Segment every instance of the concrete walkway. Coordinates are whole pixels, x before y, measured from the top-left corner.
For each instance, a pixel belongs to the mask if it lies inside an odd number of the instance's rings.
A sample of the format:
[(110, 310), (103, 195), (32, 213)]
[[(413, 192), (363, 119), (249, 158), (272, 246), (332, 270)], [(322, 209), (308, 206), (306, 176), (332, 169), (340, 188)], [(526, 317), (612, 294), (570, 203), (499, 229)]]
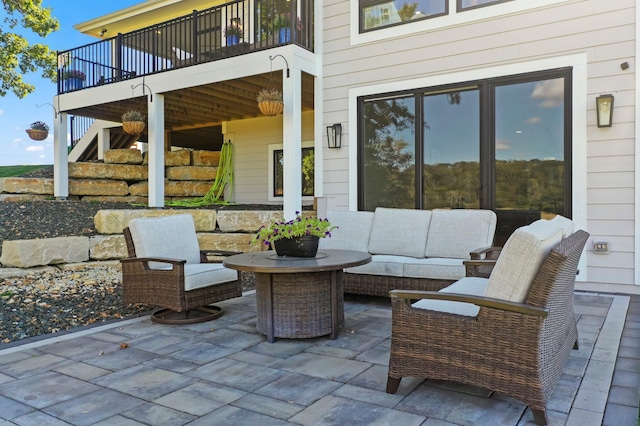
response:
[[(363, 299), (345, 301), (346, 326), (337, 339), (279, 340), (271, 345), (255, 330), (255, 294), (248, 295), (223, 303), (225, 315), (216, 321), (186, 326), (159, 325), (142, 318), (88, 329), (0, 350), (0, 426), (9, 425), (256, 425), (438, 425), (533, 425), (531, 412), (522, 403), (506, 396), (458, 384), (405, 377), (396, 395), (385, 394), (390, 334), (389, 299)], [(580, 350), (572, 352), (561, 380), (548, 405), (551, 425), (637, 425), (640, 382), (640, 298), (635, 296), (576, 293)]]

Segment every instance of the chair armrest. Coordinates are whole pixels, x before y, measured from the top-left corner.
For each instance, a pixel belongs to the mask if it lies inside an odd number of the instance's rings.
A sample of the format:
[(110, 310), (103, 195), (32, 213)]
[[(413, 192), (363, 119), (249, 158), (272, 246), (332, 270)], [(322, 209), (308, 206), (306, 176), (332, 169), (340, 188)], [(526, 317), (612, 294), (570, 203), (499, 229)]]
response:
[(164, 257), (127, 257), (129, 258), (119, 260), (123, 263), (139, 263), (137, 262), (144, 263), (153, 262), (168, 263), (172, 265), (181, 265), (187, 263), (187, 261), (183, 259), (172, 259)]
[(477, 277), (488, 278), (491, 274), (492, 270), (496, 263), (496, 260), (478, 259), (476, 260), (464, 260), (463, 264), (465, 267), (466, 277)]
[(470, 260), (489, 259), (497, 259), (503, 247), (485, 247), (474, 250), (470, 252)]
[[(200, 250), (200, 261), (203, 263), (221, 263), (222, 260), (217, 258), (221, 258), (244, 253), (239, 251), (217, 250)], [(210, 256), (217, 259), (209, 259)]]
[(423, 291), (399, 290), (391, 290), (389, 293), (392, 300), (403, 299), (408, 299), (412, 300), (421, 299), (431, 299), (471, 303), (479, 306), (536, 316), (542, 317), (546, 317), (549, 313), (547, 309), (526, 304), (507, 301), (499, 299), (485, 297), (454, 293)]

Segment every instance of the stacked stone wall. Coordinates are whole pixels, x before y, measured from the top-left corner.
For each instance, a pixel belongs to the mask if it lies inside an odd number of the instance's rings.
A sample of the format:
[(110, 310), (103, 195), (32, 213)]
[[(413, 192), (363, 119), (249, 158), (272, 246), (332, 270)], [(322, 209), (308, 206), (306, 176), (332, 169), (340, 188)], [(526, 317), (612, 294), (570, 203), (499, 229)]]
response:
[[(106, 151), (103, 162), (85, 162), (69, 163), (69, 198), (90, 201), (111, 201), (148, 203), (148, 159), (137, 149), (115, 149)], [(212, 186), (216, 176), (221, 152), (180, 150), (165, 153), (165, 196), (168, 201), (186, 199), (204, 196)], [(54, 181), (50, 178), (31, 178), (10, 177), (0, 179), (0, 201), (23, 201), (52, 198), (54, 192)]]

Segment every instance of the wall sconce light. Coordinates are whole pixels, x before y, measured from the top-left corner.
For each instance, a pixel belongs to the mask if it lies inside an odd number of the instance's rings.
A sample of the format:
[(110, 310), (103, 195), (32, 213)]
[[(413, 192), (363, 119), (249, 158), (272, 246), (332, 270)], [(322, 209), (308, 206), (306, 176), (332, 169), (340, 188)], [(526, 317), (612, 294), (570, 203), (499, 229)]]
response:
[(335, 124), (326, 127), (327, 133), (328, 148), (333, 149), (337, 149), (341, 148), (342, 130), (342, 126), (339, 122)]
[(610, 94), (607, 94), (596, 97), (597, 121), (597, 127), (611, 127), (612, 123), (614, 96)]
[(108, 30), (104, 28), (100, 30), (99, 35), (101, 37), (105, 36), (104, 35), (107, 31)]

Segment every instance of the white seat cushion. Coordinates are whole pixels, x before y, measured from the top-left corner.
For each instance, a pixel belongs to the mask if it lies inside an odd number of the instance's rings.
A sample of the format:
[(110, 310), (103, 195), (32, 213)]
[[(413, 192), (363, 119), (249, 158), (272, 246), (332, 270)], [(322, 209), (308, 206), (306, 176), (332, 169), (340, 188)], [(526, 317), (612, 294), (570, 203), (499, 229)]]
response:
[(531, 284), (541, 265), (554, 245), (561, 241), (563, 233), (562, 228), (547, 220), (539, 220), (529, 225), (519, 228), (509, 237), (502, 250), (489, 279), (486, 296), (499, 299), (522, 303), (526, 298)]
[(218, 263), (201, 263), (197, 264), (185, 264), (185, 291), (188, 291), (213, 285), (237, 280), (238, 278), (236, 270), (229, 269)]
[(490, 247), (493, 243), (497, 220), (496, 214), (490, 210), (459, 209), (449, 210), (437, 209), (433, 211), (427, 239), (425, 253), (425, 257), (440, 257), (464, 259), (469, 259), (471, 251), (481, 248)]
[(389, 255), (373, 255), (371, 263), (355, 267), (345, 269), (345, 272), (357, 274), (364, 274), (377, 275), (401, 277), (403, 276), (403, 263), (413, 258)]
[(369, 238), (373, 221), (374, 213), (365, 211), (327, 211), (326, 218), (337, 228), (331, 231), (331, 237), (327, 237), (319, 239), (319, 250), (326, 249), (353, 250), (368, 252)]
[(369, 252), (373, 254), (385, 254), (423, 258), (431, 219), (431, 211), (423, 210), (382, 208), (378, 207), (375, 211), (369, 244)]
[[(426, 299), (422, 299), (411, 305), (416, 308), (438, 311), (461, 315), (474, 317), (478, 314), (480, 307), (474, 304), (461, 302)], [(488, 283), (488, 279), (476, 277), (466, 277), (459, 280), (447, 287), (438, 291), (441, 292), (463, 294), (478, 296), (484, 296)]]
[(418, 259), (410, 258), (404, 265), (403, 272), (403, 276), (414, 278), (428, 278), (435, 279), (458, 280), (466, 276), (466, 270), (462, 259), (444, 258), (430, 258)]
[[(200, 263), (200, 252), (194, 222), (192, 216), (188, 214), (175, 215), (149, 218), (145, 217), (132, 219), (128, 225), (134, 245), (137, 257), (160, 257), (173, 259), (184, 260), (189, 264), (195, 264)], [(161, 269), (166, 268), (167, 264), (151, 262), (150, 269)]]

